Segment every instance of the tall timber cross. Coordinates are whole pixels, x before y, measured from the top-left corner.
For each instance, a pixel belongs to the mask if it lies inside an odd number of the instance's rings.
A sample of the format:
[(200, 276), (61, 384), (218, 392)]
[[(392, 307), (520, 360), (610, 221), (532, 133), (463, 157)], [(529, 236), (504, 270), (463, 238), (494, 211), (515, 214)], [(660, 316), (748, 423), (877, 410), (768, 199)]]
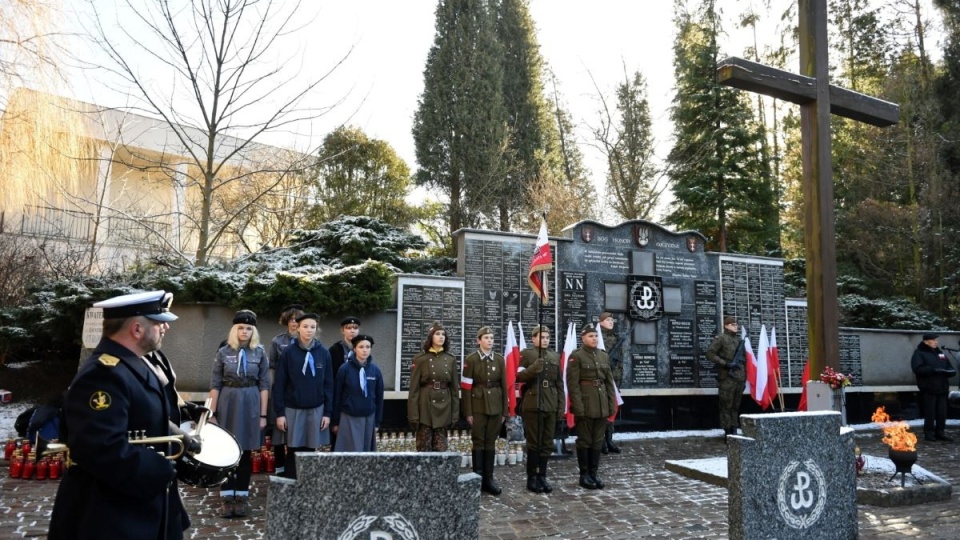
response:
[(799, 0), (800, 75), (734, 57), (723, 60), (718, 67), (718, 83), (770, 96), (801, 105), (801, 120), (804, 215), (810, 371), (815, 378), (827, 365), (839, 370), (839, 344), (834, 207), (831, 162), (830, 113), (880, 127), (895, 125), (899, 119), (899, 105), (829, 84), (826, 0)]

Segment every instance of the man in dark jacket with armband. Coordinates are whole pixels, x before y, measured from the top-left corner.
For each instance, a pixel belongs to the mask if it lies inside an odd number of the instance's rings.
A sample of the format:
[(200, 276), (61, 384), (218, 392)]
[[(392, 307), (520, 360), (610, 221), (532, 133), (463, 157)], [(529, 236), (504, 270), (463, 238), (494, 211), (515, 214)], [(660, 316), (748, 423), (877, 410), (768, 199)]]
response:
[(736, 434), (739, 418), (739, 410), (745, 386), (746, 374), (744, 362), (744, 343), (737, 333), (739, 328), (736, 318), (731, 316), (725, 316), (723, 320), (723, 333), (717, 336), (706, 351), (706, 358), (719, 366), (718, 375), (720, 423), (726, 435)]
[(922, 340), (913, 354), (911, 361), (911, 367), (916, 376), (920, 397), (921, 410), (924, 418), (924, 439), (929, 442), (942, 441), (952, 443), (952, 439), (946, 436), (945, 432), (947, 409), (947, 397), (949, 393), (949, 378), (954, 376), (958, 373), (951, 365), (939, 347), (937, 334), (930, 333), (922, 335)]

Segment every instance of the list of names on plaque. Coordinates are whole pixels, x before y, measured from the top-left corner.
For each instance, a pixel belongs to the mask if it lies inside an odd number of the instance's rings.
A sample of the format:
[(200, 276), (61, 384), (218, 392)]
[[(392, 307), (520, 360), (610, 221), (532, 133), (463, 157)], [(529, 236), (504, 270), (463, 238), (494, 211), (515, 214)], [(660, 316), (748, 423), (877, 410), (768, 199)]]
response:
[(668, 319), (668, 346), (671, 351), (682, 350), (693, 352), (694, 345), (693, 326), (693, 321), (688, 319), (675, 319)]
[[(786, 306), (787, 316), (787, 343), (788, 347), (787, 354), (781, 353), (781, 365), (788, 354), (790, 371), (789, 376), (790, 385), (794, 387), (801, 387), (801, 378), (809, 352), (808, 341), (807, 307), (803, 301), (789, 301)], [(839, 334), (839, 369), (841, 373), (853, 375), (853, 385), (862, 386), (862, 361), (860, 343), (860, 336), (848, 334)], [(811, 373), (811, 379), (818, 380), (819, 374)], [(778, 347), (782, 351), (782, 347), (778, 342)]]
[[(483, 240), (469, 237), (465, 240), (464, 255), (465, 288), (464, 293), (464, 331), (467, 336), (472, 336), (481, 326), (489, 326), (495, 329), (495, 339), (494, 350), (502, 352), (505, 342), (508, 322), (521, 323), (526, 338), (542, 318), (543, 324), (552, 329), (556, 327), (554, 271), (547, 272), (547, 283), (550, 290), (550, 303), (543, 307), (528, 285), (526, 270), (535, 245), (508, 239), (498, 240)], [(469, 340), (466, 349), (469, 353), (475, 346), (474, 340)]]
[(717, 365), (706, 359), (706, 352), (714, 337), (719, 330), (717, 282), (697, 279), (694, 283), (695, 293), (695, 320), (697, 334), (698, 386), (702, 388), (712, 388), (717, 387)]
[(464, 292), (462, 288), (440, 285), (425, 285), (421, 283), (405, 283), (402, 278), (399, 283), (400, 312), (398, 344), (399, 353), (398, 357), (399, 390), (408, 391), (413, 358), (421, 352), (423, 342), (431, 325), (436, 321), (444, 325), (450, 346), (449, 352), (460, 359), (462, 338), (460, 330), (463, 314), (462, 309)]
[(670, 380), (671, 386), (690, 387), (694, 386), (695, 382), (695, 363), (693, 353), (679, 353), (671, 352), (669, 356)]
[(841, 334), (839, 337), (840, 359), (840, 372), (853, 376), (853, 386), (862, 386), (862, 365), (860, 351), (860, 336), (854, 335), (847, 335)]
[(576, 329), (580, 329), (587, 321), (587, 298), (586, 291), (587, 275), (583, 272), (561, 272), (561, 281), (560, 285), (561, 293), (560, 305), (561, 319), (561, 330), (566, 329), (569, 323), (573, 322)]
[(657, 365), (657, 359), (656, 354), (649, 354), (633, 353), (631, 356), (632, 361), (631, 366), (631, 382), (633, 387), (640, 386), (655, 386), (658, 384)]

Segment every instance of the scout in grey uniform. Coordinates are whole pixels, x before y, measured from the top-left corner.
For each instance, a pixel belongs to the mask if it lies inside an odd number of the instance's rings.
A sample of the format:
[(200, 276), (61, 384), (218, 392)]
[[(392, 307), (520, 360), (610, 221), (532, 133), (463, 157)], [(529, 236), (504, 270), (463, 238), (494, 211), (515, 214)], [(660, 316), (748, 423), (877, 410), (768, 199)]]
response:
[(559, 354), (548, 349), (550, 337), (549, 330), (544, 326), (537, 326), (532, 333), (534, 348), (522, 350), (517, 377), (518, 382), (524, 383), (520, 414), (523, 420), (527, 445), (527, 490), (537, 493), (552, 493), (552, 487), (547, 480), (547, 463), (553, 449), (553, 438), (556, 421), (563, 415), (565, 404), (565, 396)]
[(706, 358), (718, 365), (719, 406), (720, 412), (720, 423), (726, 435), (735, 434), (737, 429), (740, 405), (745, 387), (746, 371), (741, 359), (743, 355), (743, 341), (738, 334), (738, 324), (736, 318), (732, 316), (724, 316), (724, 332), (716, 337), (706, 351)]
[(601, 489), (605, 486), (597, 474), (602, 445), (609, 416), (613, 415), (616, 405), (616, 397), (612, 374), (606, 352), (597, 348), (599, 340), (595, 327), (587, 323), (581, 331), (582, 347), (573, 352), (567, 366), (567, 387), (570, 394), (570, 408), (575, 418), (578, 437), (576, 443), (578, 461), (580, 472), (580, 486), (589, 489)]
[[(269, 362), (269, 372), (271, 384), (270, 396), (271, 404), (273, 399), (273, 382), (275, 378), (275, 368), (284, 350), (298, 338), (298, 325), (296, 318), (304, 313), (302, 304), (292, 304), (283, 308), (278, 323), (288, 329), (274, 337), (267, 349), (267, 354)], [(285, 472), (286, 456), (286, 433), (276, 428), (276, 413), (272, 405), (268, 408), (268, 425), (272, 427), (272, 442), (275, 459), (275, 467), (276, 475), (283, 476)]]
[(502, 491), (493, 478), (496, 453), (496, 442), (505, 417), (508, 413), (508, 392), (504, 356), (493, 352), (494, 332), (488, 325), (479, 329), (477, 333), (478, 350), (465, 358), (462, 377), (463, 385), (461, 400), (464, 416), (471, 427), (473, 464), (473, 470), (482, 477), (482, 491), (498, 496)]

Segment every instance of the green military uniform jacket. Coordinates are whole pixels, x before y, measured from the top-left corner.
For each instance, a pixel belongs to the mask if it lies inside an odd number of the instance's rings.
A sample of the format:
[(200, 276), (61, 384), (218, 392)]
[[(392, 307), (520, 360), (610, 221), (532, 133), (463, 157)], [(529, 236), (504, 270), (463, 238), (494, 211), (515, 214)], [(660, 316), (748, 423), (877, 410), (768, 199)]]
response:
[(733, 380), (742, 381), (746, 379), (746, 373), (745, 366), (740, 366), (736, 369), (730, 370), (728, 366), (735, 354), (742, 341), (736, 333), (725, 330), (722, 334), (716, 336), (706, 352), (706, 358), (719, 365), (718, 374), (719, 381), (723, 381), (729, 378)]
[(529, 348), (522, 351), (517, 376), (517, 381), (525, 384), (524, 395), (521, 406), (522, 412), (535, 412), (539, 410), (547, 412), (554, 412), (559, 415), (564, 414), (565, 402), (562, 374), (560, 367), (560, 359), (557, 353), (548, 349), (542, 350), (542, 360), (539, 360), (541, 353), (537, 348)]
[(581, 347), (572, 354), (567, 367), (567, 386), (570, 397), (570, 403), (571, 411), (575, 417), (598, 418), (606, 418), (613, 414), (616, 406), (616, 397), (612, 373), (606, 352), (595, 348)]
[(622, 385), (623, 373), (623, 343), (615, 331), (606, 329), (601, 327), (604, 346), (609, 358), (615, 384), (619, 386)]
[(408, 402), (408, 421), (412, 424), (421, 424), (436, 428), (449, 427), (459, 420), (460, 407), (459, 386), (460, 379), (458, 363), (452, 355), (443, 351), (427, 351), (413, 358), (413, 369), (411, 375)]
[(482, 357), (480, 351), (476, 351), (467, 357), (464, 362), (462, 375), (464, 379), (472, 379), (472, 389), (462, 389), (461, 400), (464, 416), (468, 417), (476, 415), (506, 416), (508, 409), (508, 393), (505, 366), (505, 362), (503, 356), (491, 351), (486, 358)]

